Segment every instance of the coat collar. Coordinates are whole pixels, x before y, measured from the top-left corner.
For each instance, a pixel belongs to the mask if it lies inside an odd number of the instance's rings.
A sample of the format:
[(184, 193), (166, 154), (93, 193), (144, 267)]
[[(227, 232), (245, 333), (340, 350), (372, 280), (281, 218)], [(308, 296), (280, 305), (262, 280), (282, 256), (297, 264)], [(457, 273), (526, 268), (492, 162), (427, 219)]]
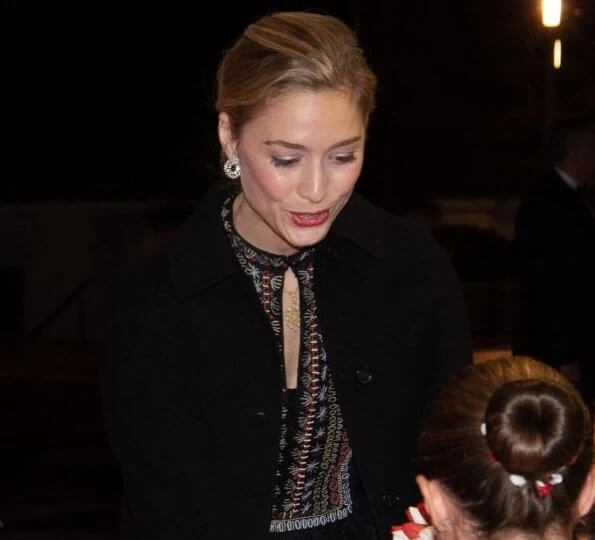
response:
[(386, 257), (388, 253), (379, 209), (358, 193), (354, 193), (334, 223), (329, 234), (346, 238), (371, 255), (381, 259)]
[[(199, 201), (193, 214), (181, 228), (174, 240), (170, 252), (172, 275), (176, 288), (181, 295), (185, 296), (233, 275), (241, 273), (241, 269), (230, 246), (223, 227), (220, 212), (225, 198), (235, 193), (228, 183), (216, 182), (209, 187), (205, 196)], [(350, 241), (363, 251), (376, 258), (384, 258), (387, 254), (382, 225), (378, 211), (370, 202), (355, 192), (337, 218), (323, 244), (333, 244), (333, 238), (339, 237)]]

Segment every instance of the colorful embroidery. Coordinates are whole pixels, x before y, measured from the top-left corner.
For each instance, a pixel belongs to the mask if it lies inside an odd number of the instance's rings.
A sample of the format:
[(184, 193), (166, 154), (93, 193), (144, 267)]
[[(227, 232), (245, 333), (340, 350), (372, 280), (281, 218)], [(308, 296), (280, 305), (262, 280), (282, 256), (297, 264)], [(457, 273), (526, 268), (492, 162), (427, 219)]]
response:
[(230, 197), (223, 206), (222, 217), (231, 245), (244, 271), (252, 280), (270, 322), (281, 358), (281, 369), (284, 374), (281, 298), (285, 271), (291, 267), (297, 278), (300, 292), (302, 344), (300, 358), (298, 387), (294, 415), (288, 404), (287, 391), (284, 387), (284, 403), (282, 407), (282, 426), (270, 532), (281, 532), (316, 527), (344, 518), (352, 512), (352, 505), (349, 483), (349, 467), (351, 452), (335, 390), (326, 360), (326, 355), (318, 326), (317, 308), (314, 287), (313, 248), (301, 251), (289, 257), (268, 254), (249, 245), (235, 230), (232, 222)]

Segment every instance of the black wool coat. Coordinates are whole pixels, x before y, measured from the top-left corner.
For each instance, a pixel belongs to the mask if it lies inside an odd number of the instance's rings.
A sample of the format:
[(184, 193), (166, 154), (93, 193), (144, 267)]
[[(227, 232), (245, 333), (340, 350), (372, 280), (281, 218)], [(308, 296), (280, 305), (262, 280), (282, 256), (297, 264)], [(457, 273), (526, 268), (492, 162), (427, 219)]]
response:
[[(214, 185), (168, 247), (136, 267), (128, 269), (110, 285), (104, 306), (105, 332), (101, 390), (105, 424), (112, 450), (122, 469), (131, 538), (146, 540), (257, 539), (268, 538), (273, 484), (279, 440), (282, 379), (281, 363), (272, 331), (250, 279), (241, 271), (222, 228), (220, 210), (225, 191)], [(403, 521), (406, 506), (420, 501), (414, 482), (414, 448), (423, 410), (436, 383), (444, 382), (458, 366), (472, 362), (471, 339), (466, 309), (457, 278), (445, 254), (428, 233), (410, 225), (354, 194), (315, 253), (315, 281), (320, 328), (353, 451), (381, 539), (390, 537), (390, 524)]]

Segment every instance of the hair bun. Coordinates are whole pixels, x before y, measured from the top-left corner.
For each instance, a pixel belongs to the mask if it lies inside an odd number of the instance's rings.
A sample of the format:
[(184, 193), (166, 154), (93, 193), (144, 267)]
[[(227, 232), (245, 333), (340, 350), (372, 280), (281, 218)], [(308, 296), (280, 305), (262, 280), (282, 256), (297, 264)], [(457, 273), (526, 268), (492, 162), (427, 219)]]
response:
[(492, 396), (488, 404), (486, 414), (486, 435), (489, 448), (493, 456), (509, 473), (521, 475), (534, 480), (545, 474), (549, 474), (569, 465), (573, 456), (578, 453), (584, 434), (583, 418), (575, 396), (557, 384), (534, 379), (528, 379), (505, 383)]

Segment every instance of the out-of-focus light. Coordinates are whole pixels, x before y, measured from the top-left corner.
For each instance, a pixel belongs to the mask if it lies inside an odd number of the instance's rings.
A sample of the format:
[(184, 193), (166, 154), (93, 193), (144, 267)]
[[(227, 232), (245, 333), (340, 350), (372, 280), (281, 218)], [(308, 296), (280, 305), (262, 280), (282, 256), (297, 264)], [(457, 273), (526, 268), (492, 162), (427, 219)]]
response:
[(553, 51), (553, 65), (555, 69), (559, 69), (561, 67), (562, 63), (562, 43), (560, 39), (556, 39), (554, 42)]
[(556, 27), (560, 25), (561, 18), (562, 0), (542, 0), (542, 20), (543, 26), (548, 27)]

